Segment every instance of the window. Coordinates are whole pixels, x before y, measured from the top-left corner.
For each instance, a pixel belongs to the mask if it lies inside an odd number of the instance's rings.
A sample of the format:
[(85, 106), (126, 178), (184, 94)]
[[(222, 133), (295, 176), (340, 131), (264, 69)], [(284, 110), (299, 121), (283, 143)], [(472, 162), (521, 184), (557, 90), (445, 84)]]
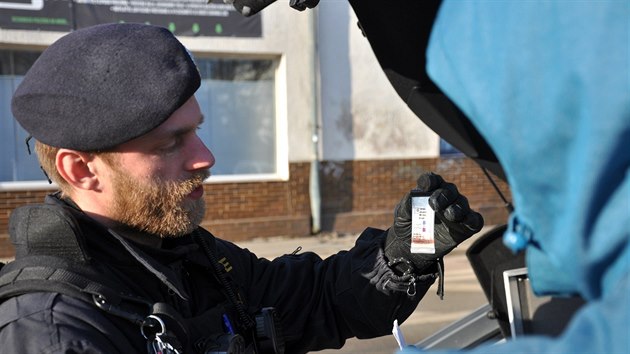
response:
[[(216, 157), (216, 163), (212, 170), (213, 180), (262, 179), (283, 177), (288, 168), (287, 157), (279, 155), (279, 143), (285, 140), (279, 138), (278, 130), (279, 122), (276, 106), (276, 76), (279, 60), (271, 59), (251, 59), (195, 58), (202, 78), (201, 88), (195, 93), (206, 119), (198, 133)], [(49, 186), (35, 156), (29, 156), (25, 142), (27, 134), (13, 118), (10, 108), (11, 97), (26, 72), (41, 53), (24, 51), (0, 50), (0, 188), (21, 188), (25, 185), (31, 188), (33, 184), (25, 184), (26, 181), (37, 181), (42, 186)]]
[(11, 97), (27, 71), (38, 57), (41, 52), (0, 50), (0, 182), (10, 182), (42, 180), (46, 179), (34, 155), (29, 157), (25, 141), (27, 134), (14, 119), (11, 112)]
[(265, 174), (276, 174), (277, 170), (276, 152), (277, 148), (275, 96), (275, 74), (278, 62), (271, 60), (223, 59), (197, 59), (196, 60), (202, 79), (202, 84), (196, 95), (205, 118), (204, 124), (198, 133), (216, 157), (216, 163), (212, 170), (213, 176)]

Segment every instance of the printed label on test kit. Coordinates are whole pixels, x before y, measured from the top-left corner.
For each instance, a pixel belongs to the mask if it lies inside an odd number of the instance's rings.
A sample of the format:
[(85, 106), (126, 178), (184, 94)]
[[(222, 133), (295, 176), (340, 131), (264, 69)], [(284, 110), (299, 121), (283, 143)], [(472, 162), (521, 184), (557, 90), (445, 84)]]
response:
[(412, 222), (411, 233), (411, 253), (435, 254), (434, 228), (434, 221), (435, 213), (428, 203), (429, 197), (415, 195), (413, 190), (411, 196), (412, 200), (411, 207)]

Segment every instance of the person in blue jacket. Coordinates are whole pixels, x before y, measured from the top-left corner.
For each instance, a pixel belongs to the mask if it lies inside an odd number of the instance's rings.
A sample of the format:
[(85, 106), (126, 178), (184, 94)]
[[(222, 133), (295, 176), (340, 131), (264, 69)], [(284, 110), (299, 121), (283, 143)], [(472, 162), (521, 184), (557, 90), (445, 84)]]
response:
[[(630, 353), (630, 72), (630, 5), (627, 1), (567, 2), (533, 1), (523, 2), (447, 1), (442, 4), (432, 30), (427, 55), (427, 71), (432, 79), (467, 116), (495, 151), (506, 173), (513, 197), (514, 209), (503, 241), (515, 252), (525, 251), (531, 285), (536, 294), (579, 295), (586, 301), (559, 337), (526, 336), (501, 344), (475, 348), (474, 353)], [(417, 353), (421, 348), (403, 348), (402, 353)]]

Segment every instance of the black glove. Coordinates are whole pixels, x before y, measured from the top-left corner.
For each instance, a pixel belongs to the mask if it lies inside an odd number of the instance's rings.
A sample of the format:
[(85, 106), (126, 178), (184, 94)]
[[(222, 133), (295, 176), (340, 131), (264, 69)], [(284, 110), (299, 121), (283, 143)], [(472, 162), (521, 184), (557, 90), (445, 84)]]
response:
[(299, 11), (303, 11), (307, 8), (314, 8), (319, 2), (319, 0), (290, 0), (290, 4), (289, 2), (290, 7)]
[(391, 268), (400, 274), (407, 274), (411, 273), (419, 275), (426, 269), (469, 237), (481, 230), (483, 226), (483, 219), (480, 214), (470, 209), (467, 198), (459, 193), (454, 184), (445, 182), (441, 176), (431, 173), (420, 175), (417, 181), (417, 188), (422, 192), (430, 193), (429, 204), (435, 212), (435, 254), (410, 253), (411, 241), (411, 198), (408, 192), (397, 206), (394, 212), (394, 224), (388, 231), (385, 243), (384, 252)]

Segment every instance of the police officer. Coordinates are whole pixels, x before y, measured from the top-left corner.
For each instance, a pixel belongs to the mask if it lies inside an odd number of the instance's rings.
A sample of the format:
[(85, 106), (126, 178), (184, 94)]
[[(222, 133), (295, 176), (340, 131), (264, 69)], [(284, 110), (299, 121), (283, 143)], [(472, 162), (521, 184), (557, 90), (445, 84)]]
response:
[(11, 214), (10, 233), (16, 248), (16, 260), (5, 266), (0, 274), (0, 294), (5, 298), (0, 306), (0, 351), (4, 353), (281, 352), (299, 353), (327, 348), (340, 348), (348, 337), (371, 338), (389, 333), (394, 319), (407, 319), (438, 274), (439, 259), (483, 226), (483, 218), (471, 209), (454, 186), (433, 173), (418, 178), (418, 188), (431, 195), (430, 204), (436, 210), (435, 255), (410, 254), (410, 197), (406, 195), (396, 209), (394, 224), (388, 231), (366, 228), (352, 249), (323, 260), (313, 253), (282, 256), (270, 262), (217, 237), (199, 226), (204, 213), (204, 184), (215, 158), (195, 132), (204, 120), (194, 94), (200, 84), (199, 73), (188, 51), (167, 29), (143, 24), (105, 24), (72, 32), (51, 45), (33, 65), (16, 91), (11, 105), (15, 118), (36, 141), (36, 150), (42, 167), (61, 190), (47, 197), (44, 204), (18, 208)]

